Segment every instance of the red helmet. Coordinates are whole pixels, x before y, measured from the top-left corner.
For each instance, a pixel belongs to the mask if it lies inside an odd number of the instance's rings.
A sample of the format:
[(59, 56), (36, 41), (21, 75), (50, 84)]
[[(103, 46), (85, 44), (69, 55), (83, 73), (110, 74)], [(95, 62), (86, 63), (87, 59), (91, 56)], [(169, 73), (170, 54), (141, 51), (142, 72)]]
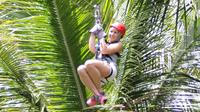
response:
[(126, 29), (125, 25), (121, 23), (114, 23), (109, 27), (113, 27), (117, 29), (122, 35), (122, 37), (125, 35)]

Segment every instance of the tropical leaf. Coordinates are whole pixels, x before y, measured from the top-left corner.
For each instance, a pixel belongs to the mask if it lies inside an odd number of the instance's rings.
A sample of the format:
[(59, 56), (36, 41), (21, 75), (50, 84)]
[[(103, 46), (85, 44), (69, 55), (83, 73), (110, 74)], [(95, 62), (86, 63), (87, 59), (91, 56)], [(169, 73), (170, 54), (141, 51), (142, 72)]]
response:
[[(21, 108), (15, 103), (18, 102), (22, 104), (22, 106), (25, 106), (24, 110), (28, 110), (33, 109), (36, 107), (36, 109), (43, 111), (47, 111), (46, 104), (47, 106), (47, 102), (45, 98), (40, 92), (33, 82), (27, 75), (24, 71), (24, 64), (26, 59), (23, 55), (19, 53), (15, 44), (17, 43), (11, 37), (7, 38), (3, 38), (5, 37), (5, 35), (1, 37), (0, 50), (0, 60), (3, 70), (1, 74), (2, 81), (1, 86), (2, 90), (5, 90), (1, 92), (1, 96), (5, 96), (1, 106), (1, 110), (3, 111), (6, 110), (10, 111), (19, 110), (17, 109), (11, 109), (14, 108)], [(31, 105), (32, 106), (24, 104), (28, 101)], [(27, 99), (20, 98), (19, 94), (20, 95), (26, 98)], [(9, 109), (5, 109), (8, 105)], [(16, 94), (17, 92), (18, 94), (17, 96)], [(12, 100), (15, 99), (17, 100)], [(23, 109), (18, 109), (21, 110)]]
[[(7, 0), (1, 3), (1, 17), (2, 21), (1, 28), (8, 32), (12, 36), (16, 38), (18, 44), (17, 49), (22, 52), (25, 57), (26, 57), (24, 69), (23, 71), (30, 77), (33, 83), (37, 86), (39, 91), (46, 96), (46, 100), (48, 101), (49, 105), (47, 106), (48, 110), (59, 111), (79, 111), (86, 106), (85, 103), (85, 94), (76, 72), (76, 67), (85, 61), (88, 57), (92, 57), (89, 53), (87, 43), (89, 35), (88, 32), (89, 28), (91, 28), (94, 23), (93, 14), (93, 4), (100, 3), (99, 1), (74, 1), (62, 0), (45, 1), (35, 0), (34, 2), (28, 1), (19, 0), (11, 1)], [(111, 7), (110, 2), (104, 2), (106, 7)], [(103, 21), (109, 22), (109, 19), (103, 16)], [(102, 11), (105, 11), (109, 16), (109, 11), (102, 8)], [(1, 74), (5, 74), (5, 70), (3, 70)], [(20, 62), (22, 60), (17, 60)], [(44, 101), (40, 103), (45, 103)]]
[[(111, 22), (115, 21), (124, 22), (127, 27), (127, 31), (126, 38), (123, 39), (124, 47), (121, 58), (119, 61), (119, 73), (114, 82), (110, 82), (104, 88), (107, 93), (109, 109), (116, 104), (121, 103), (125, 106), (127, 110), (136, 111), (199, 111), (199, 73), (199, 47), (200, 27), (199, 10), (200, 2), (196, 0), (158, 0), (154, 1), (136, 0), (118, 0), (114, 1), (102, 0), (96, 0), (92, 1), (88, 0), (31, 0), (27, 1), (21, 0), (1, 0), (0, 3), (0, 87), (1, 91), (0, 106), (1, 111), (79, 111), (86, 107), (85, 102), (86, 97), (89, 95), (79, 80), (76, 70), (77, 66), (83, 63), (89, 58), (93, 58), (88, 49), (88, 39), (89, 35), (88, 31), (94, 24), (94, 20), (93, 13), (94, 9), (93, 4), (100, 4), (102, 17), (103, 28), (107, 31)], [(97, 108), (103, 108), (106, 106), (100, 106)]]
[[(196, 12), (196, 10), (192, 10), (192, 7), (197, 7), (188, 2), (180, 1), (176, 2), (172, 0), (171, 2), (167, 1), (137, 1), (131, 2), (126, 21), (128, 28), (128, 33), (126, 41), (127, 48), (124, 52), (125, 58), (127, 60), (121, 62), (123, 68), (120, 72), (124, 73), (121, 79), (122, 79), (121, 87), (119, 100), (125, 103), (125, 105), (130, 109), (136, 111), (163, 111), (166, 109), (175, 111), (178, 107), (179, 111), (190, 110), (199, 111), (198, 103), (200, 102), (194, 99), (196, 101), (194, 102), (188, 100), (198, 96), (199, 91), (191, 92), (193, 89), (192, 87), (189, 93), (187, 89), (191, 86), (194, 87), (197, 84), (198, 86), (198, 79), (193, 76), (200, 77), (195, 73), (199, 73), (198, 65), (195, 65), (187, 61), (191, 61), (197, 63), (199, 62), (194, 60), (200, 59), (197, 55), (192, 58), (188, 54), (195, 52), (198, 54), (198, 42), (193, 39), (198, 37), (192, 33), (198, 34), (197, 28), (198, 30), (197, 17), (198, 18), (196, 14), (191, 12)], [(179, 103), (177, 104), (173, 101), (177, 101), (177, 99)], [(190, 94), (190, 96), (186, 97), (186, 94)], [(183, 68), (182, 65), (185, 65), (186, 68)], [(190, 70), (187, 70), (189, 66), (190, 66)], [(193, 82), (192, 85), (188, 82)], [(192, 29), (196, 28), (196, 30), (190, 30)], [(175, 7), (178, 10), (174, 10)], [(193, 18), (197, 18), (196, 19), (191, 20)], [(183, 106), (187, 104), (187, 107)], [(188, 59), (185, 61), (183, 60)]]

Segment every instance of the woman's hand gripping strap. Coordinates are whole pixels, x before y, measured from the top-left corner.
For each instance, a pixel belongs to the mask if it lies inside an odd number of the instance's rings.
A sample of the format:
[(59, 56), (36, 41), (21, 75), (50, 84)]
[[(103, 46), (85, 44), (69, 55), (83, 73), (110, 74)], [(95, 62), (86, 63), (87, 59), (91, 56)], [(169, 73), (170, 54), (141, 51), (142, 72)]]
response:
[(89, 31), (92, 33), (98, 38), (98, 44), (94, 47), (96, 48), (95, 59), (100, 59), (101, 61), (102, 57), (102, 54), (100, 52), (100, 39), (104, 38), (106, 35), (106, 34), (103, 29), (101, 25), (101, 20), (100, 9), (99, 5), (94, 5), (95, 10), (94, 14), (95, 20), (95, 26)]
[(106, 35), (106, 34), (103, 29), (101, 24), (101, 20), (100, 9), (99, 5), (94, 5), (95, 10), (94, 15), (95, 19), (95, 23), (94, 27), (89, 31), (92, 33), (97, 37), (98, 37), (98, 39), (104, 38)]

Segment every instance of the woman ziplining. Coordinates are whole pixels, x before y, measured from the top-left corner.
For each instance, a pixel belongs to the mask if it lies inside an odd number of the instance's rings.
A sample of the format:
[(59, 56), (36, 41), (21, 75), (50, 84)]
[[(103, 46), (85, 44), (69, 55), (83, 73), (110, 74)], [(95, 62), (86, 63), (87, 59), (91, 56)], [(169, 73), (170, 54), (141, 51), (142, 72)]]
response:
[[(96, 23), (93, 28), (88, 32), (92, 33), (90, 34), (89, 43), (89, 50), (93, 53), (95, 54), (95, 59), (91, 59), (86, 61), (83, 65), (80, 65), (77, 69), (80, 79), (85, 86), (93, 93), (93, 96), (86, 101), (88, 102), (86, 102), (88, 106), (93, 106), (99, 104), (105, 104), (107, 100), (105, 93), (102, 89), (102, 85), (107, 84), (105, 83), (114, 79), (114, 78), (117, 74), (117, 66), (116, 62), (118, 57), (120, 57), (120, 53), (122, 50), (122, 44), (120, 40), (120, 39), (124, 37), (126, 30), (125, 25), (121, 23), (114, 23), (110, 25), (107, 42), (106, 39), (106, 34), (101, 26), (100, 14), (99, 7), (97, 4), (95, 7), (95, 13)], [(98, 40), (96, 43), (96, 36)]]

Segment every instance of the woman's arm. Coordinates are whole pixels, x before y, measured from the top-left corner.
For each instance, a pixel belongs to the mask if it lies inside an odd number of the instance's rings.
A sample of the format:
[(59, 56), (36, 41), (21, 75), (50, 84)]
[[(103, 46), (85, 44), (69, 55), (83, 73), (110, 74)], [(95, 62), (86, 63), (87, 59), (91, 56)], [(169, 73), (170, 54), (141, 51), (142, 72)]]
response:
[(95, 54), (95, 50), (96, 52), (95, 47), (95, 43), (96, 45), (95, 40), (95, 36), (92, 32), (89, 39), (89, 49), (91, 52)]
[(105, 40), (103, 38), (101, 41), (101, 53), (104, 54), (112, 54), (118, 52), (120, 52), (122, 49), (122, 43), (121, 42), (109, 44), (106, 44)]

